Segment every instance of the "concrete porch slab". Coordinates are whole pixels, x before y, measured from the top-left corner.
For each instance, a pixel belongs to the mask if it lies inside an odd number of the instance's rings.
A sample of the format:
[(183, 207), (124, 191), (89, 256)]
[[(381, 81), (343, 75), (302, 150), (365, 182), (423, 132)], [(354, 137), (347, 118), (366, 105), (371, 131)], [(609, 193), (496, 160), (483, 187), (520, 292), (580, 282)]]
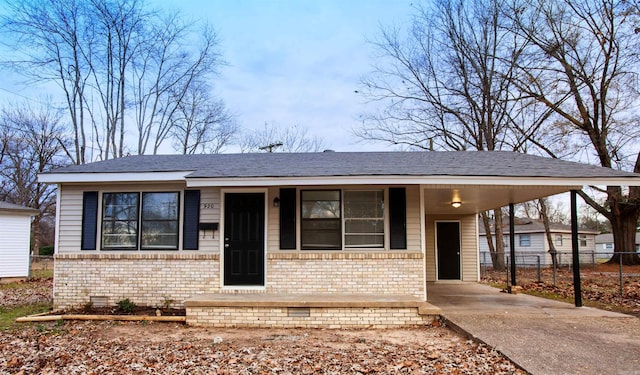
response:
[(258, 307), (277, 308), (281, 307), (304, 308), (418, 308), (419, 315), (440, 315), (441, 309), (415, 296), (403, 295), (368, 294), (292, 294), (246, 293), (218, 293), (214, 294), (204, 294), (196, 295), (184, 301), (187, 308), (200, 307)]

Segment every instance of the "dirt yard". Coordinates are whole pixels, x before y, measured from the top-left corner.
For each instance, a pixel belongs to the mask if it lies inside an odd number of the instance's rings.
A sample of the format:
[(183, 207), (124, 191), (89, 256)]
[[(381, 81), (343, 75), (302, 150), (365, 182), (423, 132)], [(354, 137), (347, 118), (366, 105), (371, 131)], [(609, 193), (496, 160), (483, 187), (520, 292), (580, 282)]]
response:
[(462, 338), (445, 327), (384, 330), (232, 329), (210, 329), (186, 327), (178, 324), (154, 323), (73, 322), (25, 326), (10, 333), (0, 333), (0, 373), (15, 374), (54, 373), (77, 374), (340, 374), (526, 374), (489, 347)]
[[(0, 374), (268, 374), (526, 374), (499, 353), (484, 345), (466, 339), (440, 324), (412, 329), (370, 330), (269, 329), (220, 329), (194, 328), (175, 323), (99, 322), (65, 322), (12, 324), (7, 330), (0, 330)], [(22, 306), (51, 301), (51, 279), (33, 281), (0, 287), (0, 314)]]
[[(581, 267), (581, 280), (583, 304), (599, 308), (631, 314), (640, 317), (640, 266), (624, 266), (622, 276), (622, 294), (620, 294), (620, 269), (618, 264), (600, 264), (594, 267), (590, 266)], [(523, 288), (525, 292), (561, 300), (574, 301), (573, 273), (571, 267), (562, 267), (557, 270), (556, 284), (553, 283), (553, 269), (544, 267), (541, 271), (541, 283), (538, 282), (537, 270), (533, 268), (519, 268), (516, 273), (517, 285)], [(482, 282), (493, 285), (506, 285), (506, 272), (497, 272), (490, 269), (483, 272)]]

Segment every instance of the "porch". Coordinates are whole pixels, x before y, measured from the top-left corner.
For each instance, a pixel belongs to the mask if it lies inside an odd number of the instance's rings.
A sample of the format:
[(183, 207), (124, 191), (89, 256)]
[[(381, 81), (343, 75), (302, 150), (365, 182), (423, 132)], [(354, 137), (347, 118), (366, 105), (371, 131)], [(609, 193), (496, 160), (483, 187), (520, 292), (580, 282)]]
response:
[(230, 327), (293, 328), (396, 328), (429, 324), (440, 317), (439, 308), (414, 296), (406, 295), (374, 294), (333, 294), (257, 293), (217, 293), (197, 295), (185, 301), (187, 324), (195, 326)]

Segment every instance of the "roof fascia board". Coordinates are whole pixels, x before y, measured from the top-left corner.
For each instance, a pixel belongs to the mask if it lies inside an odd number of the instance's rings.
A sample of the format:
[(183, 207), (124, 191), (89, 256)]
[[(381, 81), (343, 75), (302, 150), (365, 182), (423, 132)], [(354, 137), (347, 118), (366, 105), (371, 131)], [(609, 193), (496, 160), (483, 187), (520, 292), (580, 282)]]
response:
[(166, 181), (186, 181), (188, 187), (229, 186), (266, 186), (297, 185), (301, 186), (318, 185), (391, 184), (422, 184), (427, 189), (431, 185), (469, 185), (552, 186), (563, 186), (572, 189), (580, 189), (583, 185), (640, 186), (640, 178), (604, 177), (565, 178), (555, 177), (513, 177), (491, 176), (398, 176), (394, 175), (380, 176), (332, 176), (310, 177), (233, 177), (211, 178), (187, 178), (192, 171), (173, 171), (169, 172), (130, 172), (108, 173), (45, 173), (38, 176), (39, 183), (81, 183), (104, 182), (143, 182)]
[(134, 182), (175, 181), (184, 181), (186, 176), (193, 171), (174, 171), (170, 172), (146, 172), (112, 173), (47, 173), (38, 175), (38, 181), (44, 183), (82, 183), (105, 182)]
[(431, 185), (477, 185), (544, 186), (562, 186), (571, 189), (580, 189), (585, 185), (609, 185), (640, 186), (640, 179), (625, 179), (617, 178), (613, 179), (601, 178), (559, 178), (537, 177), (503, 177), (481, 176), (477, 177), (463, 176), (330, 176), (326, 177), (255, 177), (249, 178), (245, 177), (239, 178), (187, 178), (187, 187), (228, 186), (270, 186), (293, 185), (299, 186), (312, 185), (350, 185), (373, 184), (423, 184), (426, 189)]
[(39, 214), (39, 210), (30, 208), (24, 209), (16, 209), (4, 208), (0, 208), (0, 212), (5, 213), (9, 213), (21, 215), (26, 216), (34, 216), (38, 214)]

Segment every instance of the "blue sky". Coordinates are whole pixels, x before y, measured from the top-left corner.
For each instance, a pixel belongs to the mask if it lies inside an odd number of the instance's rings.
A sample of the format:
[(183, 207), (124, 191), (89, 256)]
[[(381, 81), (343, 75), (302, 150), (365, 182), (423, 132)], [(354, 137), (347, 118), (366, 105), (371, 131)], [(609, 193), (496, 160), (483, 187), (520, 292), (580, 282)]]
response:
[(255, 0), (223, 1), (205, 1), (156, 0), (159, 5), (181, 10), (185, 16), (208, 21), (217, 31), (221, 39), (220, 51), (229, 65), (222, 69), (215, 91), (236, 115), (239, 122), (244, 128), (260, 128), (267, 122), (283, 126), (297, 125), (324, 139), (327, 146), (338, 151), (363, 150), (385, 150), (388, 146), (360, 143), (350, 134), (350, 130), (357, 122), (357, 115), (365, 110), (364, 99), (356, 93), (360, 77), (371, 69), (373, 50), (366, 40), (375, 38), (382, 25), (403, 25), (410, 18), (411, 10), (410, 0), (390, 1), (386, 0), (259, 1)]
[[(148, 0), (150, 5), (169, 10), (179, 10), (185, 18), (206, 22), (213, 26), (220, 38), (220, 52), (228, 65), (222, 68), (214, 86), (215, 94), (224, 100), (243, 129), (262, 128), (266, 121), (281, 126), (297, 126), (307, 129), (309, 134), (323, 139), (326, 146), (337, 151), (383, 150), (390, 148), (385, 145), (359, 142), (351, 133), (351, 129), (358, 123), (357, 116), (366, 110), (365, 99), (355, 92), (362, 76), (372, 69), (374, 50), (367, 40), (374, 39), (379, 33), (381, 25), (405, 25), (411, 16), (411, 0), (302, 0)], [(47, 101), (47, 95), (56, 103), (54, 87), (26, 87), (20, 83), (21, 77), (10, 76), (0, 77), (0, 101), (2, 105), (27, 101), (37, 104)]]

